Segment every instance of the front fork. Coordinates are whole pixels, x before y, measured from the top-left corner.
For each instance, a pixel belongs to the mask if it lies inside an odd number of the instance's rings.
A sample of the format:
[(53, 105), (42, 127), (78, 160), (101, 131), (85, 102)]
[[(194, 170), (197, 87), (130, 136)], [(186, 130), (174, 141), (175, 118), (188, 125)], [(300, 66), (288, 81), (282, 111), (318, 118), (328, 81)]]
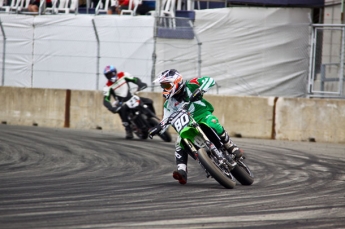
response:
[(199, 126), (196, 126), (196, 128), (202, 136), (203, 140), (204, 139), (206, 144), (208, 148), (218, 160), (219, 161), (219, 165), (222, 166), (228, 167), (229, 171), (231, 171), (237, 164), (232, 158), (232, 157), (228, 155), (227, 150), (226, 152), (225, 150), (226, 154), (225, 156), (224, 153), (217, 149), (215, 145), (210, 141), (206, 135)]
[[(228, 170), (229, 176), (231, 176), (230, 171), (238, 164), (228, 155), (227, 154), (228, 158), (224, 157), (223, 153), (219, 150), (216, 147), (208, 138), (204, 133), (200, 127), (201, 126), (195, 126), (195, 127), (201, 135), (204, 140), (206, 145), (208, 149), (216, 158), (218, 163), (217, 163), (220, 168), (222, 167)], [(197, 150), (190, 140), (183, 138), (183, 140), (186, 145), (190, 150), (188, 150), (188, 154), (195, 160), (197, 160), (197, 156), (198, 152)], [(199, 163), (206, 173), (208, 178), (210, 175), (208, 172), (199, 161)]]
[(185, 144), (189, 149), (188, 151), (187, 149), (188, 154), (195, 160), (197, 160), (200, 166), (202, 167), (206, 174), (206, 176), (208, 179), (211, 175), (209, 173), (200, 162), (198, 159), (198, 152), (194, 145), (190, 142), (190, 140), (183, 138), (183, 140)]

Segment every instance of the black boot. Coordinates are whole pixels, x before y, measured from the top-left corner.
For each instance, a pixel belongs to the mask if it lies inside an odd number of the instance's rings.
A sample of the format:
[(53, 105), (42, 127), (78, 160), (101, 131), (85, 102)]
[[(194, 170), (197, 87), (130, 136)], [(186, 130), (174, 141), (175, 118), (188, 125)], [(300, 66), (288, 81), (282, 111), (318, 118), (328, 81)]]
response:
[(133, 134), (131, 128), (130, 130), (126, 130), (126, 139), (133, 139)]
[(243, 156), (243, 152), (233, 143), (228, 134), (224, 129), (224, 132), (219, 136), (221, 140), (224, 145), (224, 146), (228, 152), (229, 153), (235, 155), (235, 159), (238, 159), (242, 157)]
[(185, 184), (187, 183), (187, 175), (186, 171), (182, 170), (177, 170), (173, 172), (173, 178), (179, 181), (179, 183), (184, 185)]
[(179, 182), (181, 184), (186, 184), (187, 182), (187, 165), (188, 155), (185, 151), (178, 147), (175, 152), (176, 161), (177, 171), (176, 169), (173, 173), (173, 178)]
[(132, 130), (129, 124), (130, 123), (123, 123), (124, 127), (125, 127), (126, 135), (126, 139), (133, 139), (133, 135)]
[(180, 184), (186, 184), (187, 182), (187, 167), (188, 157), (188, 153), (180, 147), (178, 145), (175, 152), (175, 159), (177, 168), (178, 169), (173, 172), (173, 178), (179, 181)]

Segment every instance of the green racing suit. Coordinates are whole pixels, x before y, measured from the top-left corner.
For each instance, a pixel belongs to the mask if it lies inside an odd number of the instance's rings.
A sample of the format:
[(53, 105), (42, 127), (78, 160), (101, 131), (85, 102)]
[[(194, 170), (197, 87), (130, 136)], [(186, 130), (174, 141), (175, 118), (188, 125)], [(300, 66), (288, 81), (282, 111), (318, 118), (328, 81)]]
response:
[[(189, 102), (191, 96), (194, 91), (199, 88), (206, 93), (212, 86), (216, 85), (214, 79), (204, 76), (206, 77), (194, 78), (189, 80), (185, 83), (184, 90), (179, 93), (183, 93), (182, 98), (176, 99), (177, 96), (173, 96), (166, 100), (164, 104), (164, 111), (163, 120), (169, 117), (170, 115), (181, 107), (183, 101)], [(194, 102), (190, 105), (188, 110), (197, 123), (205, 123), (215, 130), (218, 135), (220, 135), (224, 132), (224, 128), (219, 122), (217, 117), (212, 114), (214, 110), (213, 106), (206, 100), (203, 97), (202, 99)]]

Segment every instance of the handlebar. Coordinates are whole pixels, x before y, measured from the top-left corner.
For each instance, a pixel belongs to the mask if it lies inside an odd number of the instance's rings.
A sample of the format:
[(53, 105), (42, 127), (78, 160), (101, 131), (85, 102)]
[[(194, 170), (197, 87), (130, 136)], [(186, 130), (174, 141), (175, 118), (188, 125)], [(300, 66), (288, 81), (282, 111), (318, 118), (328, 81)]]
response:
[(138, 86), (138, 91), (139, 91), (143, 90), (147, 88), (147, 85), (145, 85), (139, 88)]
[(189, 107), (189, 105), (192, 103), (188, 102), (183, 102), (181, 107), (170, 115), (170, 116), (165, 119), (160, 122), (162, 123), (160, 123), (163, 129), (168, 127), (174, 119), (176, 115), (182, 111), (183, 110), (187, 111)]

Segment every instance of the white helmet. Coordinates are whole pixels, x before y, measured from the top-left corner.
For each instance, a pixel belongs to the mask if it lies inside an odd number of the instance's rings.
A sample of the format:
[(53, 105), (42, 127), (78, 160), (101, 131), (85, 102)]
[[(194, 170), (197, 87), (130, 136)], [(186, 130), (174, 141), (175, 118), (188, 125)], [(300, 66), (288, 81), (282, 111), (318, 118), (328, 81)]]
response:
[(183, 88), (183, 84), (184, 84), (182, 76), (178, 71), (174, 69), (169, 69), (171, 70), (166, 70), (162, 72), (158, 78), (158, 79), (155, 80), (154, 83), (160, 83), (160, 85), (163, 89), (163, 97), (167, 99), (173, 96), (177, 93)]

